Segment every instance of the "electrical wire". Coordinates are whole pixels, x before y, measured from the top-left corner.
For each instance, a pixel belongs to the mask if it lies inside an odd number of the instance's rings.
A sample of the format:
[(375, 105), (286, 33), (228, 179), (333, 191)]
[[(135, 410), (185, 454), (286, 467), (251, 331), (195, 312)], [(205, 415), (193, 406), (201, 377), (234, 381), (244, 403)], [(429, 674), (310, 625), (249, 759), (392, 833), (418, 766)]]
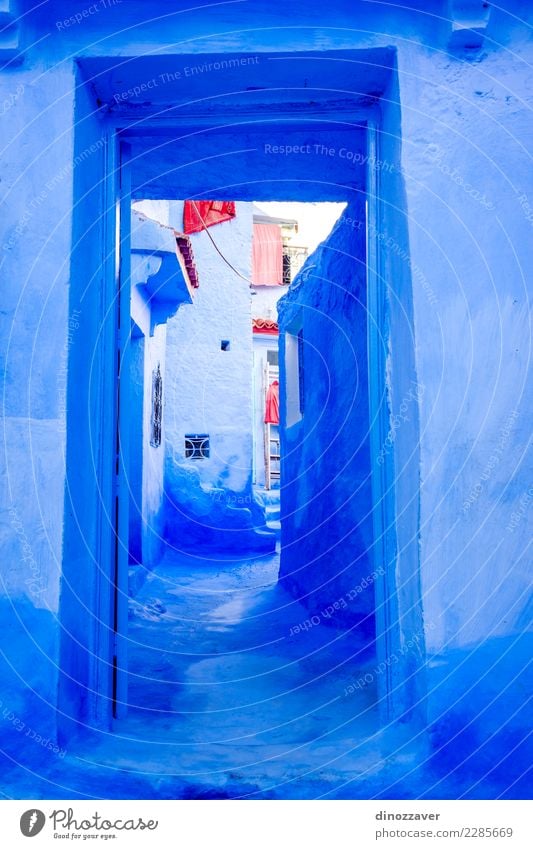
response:
[(203, 229), (206, 233), (213, 245), (215, 249), (225, 263), (236, 275), (247, 282), (250, 287), (254, 287), (254, 283), (235, 268), (232, 264), (224, 255), (222, 251), (221, 251), (210, 233), (205, 221), (199, 211), (194, 200), (190, 201), (193, 205), (195, 211), (202, 224)]

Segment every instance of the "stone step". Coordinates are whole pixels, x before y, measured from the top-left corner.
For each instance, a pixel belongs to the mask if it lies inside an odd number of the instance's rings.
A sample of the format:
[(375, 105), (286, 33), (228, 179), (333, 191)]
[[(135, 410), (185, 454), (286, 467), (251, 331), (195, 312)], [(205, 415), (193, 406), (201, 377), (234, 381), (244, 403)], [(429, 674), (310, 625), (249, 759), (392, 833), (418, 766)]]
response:
[(255, 489), (254, 494), (257, 501), (264, 506), (271, 505), (279, 504), (280, 498), (280, 492), (279, 488), (277, 489), (266, 490), (262, 489)]
[(275, 533), (277, 539), (279, 540), (281, 536), (281, 523), (279, 519), (275, 520), (267, 520), (266, 524), (269, 529)]
[(265, 514), (267, 521), (279, 519), (280, 517), (280, 507), (279, 502), (277, 505), (271, 504), (273, 505), (265, 505), (264, 510), (265, 508)]

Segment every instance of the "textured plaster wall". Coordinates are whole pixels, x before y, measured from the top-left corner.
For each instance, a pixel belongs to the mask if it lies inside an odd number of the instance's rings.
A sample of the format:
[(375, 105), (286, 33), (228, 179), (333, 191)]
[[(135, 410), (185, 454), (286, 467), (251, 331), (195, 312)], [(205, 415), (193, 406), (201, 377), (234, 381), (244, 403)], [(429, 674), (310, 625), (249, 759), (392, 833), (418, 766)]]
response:
[[(374, 601), (373, 579), (361, 591), (361, 583), (372, 575), (372, 519), (370, 477), (367, 344), (366, 339), (366, 274), (364, 229), (348, 227), (344, 219), (364, 221), (364, 201), (351, 202), (328, 238), (311, 256), (279, 305), (281, 367), (281, 510), (282, 546), (280, 579), (314, 614), (337, 601), (337, 620), (360, 627), (364, 633), (372, 634)], [(292, 425), (287, 414), (289, 372), (292, 368), (287, 352), (287, 333), (296, 335), (303, 332), (302, 361), (302, 418)]]
[[(256, 533), (253, 529), (264, 525), (261, 512), (252, 495), (252, 402), (253, 370), (250, 279), (251, 263), (252, 212), (249, 204), (238, 202), (236, 218), (209, 229), (218, 248), (242, 276), (235, 273), (223, 260), (206, 233), (191, 234), (191, 238), (200, 284), (194, 295), (194, 303), (181, 309), (168, 323), (167, 337), (166, 374), (164, 382), (165, 462), (165, 532), (167, 540), (181, 548), (197, 544), (220, 548), (273, 547), (274, 537), (263, 530)], [(136, 205), (142, 211), (179, 230), (183, 228), (183, 202), (146, 201)], [(210, 458), (193, 461), (185, 457), (185, 434), (209, 434)], [(229, 342), (229, 350), (221, 350), (221, 340)]]
[[(386, 611), (390, 621), (379, 629), (388, 628), (383, 654), (386, 658), (396, 650), (400, 660), (390, 668), (390, 688), (394, 691), (391, 697), (398, 712), (414, 707), (422, 716), (424, 712), (425, 667), (425, 639), (432, 634), (424, 620), (420, 578), (419, 519), (420, 504), (419, 407), (425, 388), (418, 378), (416, 366), (417, 343), (413, 315), (412, 268), (409, 240), (409, 211), (407, 206), (405, 184), (406, 176), (402, 167), (403, 140), (401, 133), (403, 111), (398, 78), (395, 73), (384, 96), (381, 130), (377, 136), (378, 160), (382, 165), (374, 168), (369, 177), (379, 188), (381, 202), (376, 204), (368, 225), (368, 237), (378, 250), (377, 300), (382, 302), (383, 312), (370, 368), (379, 386), (379, 415), (386, 411), (383, 429), (372, 450), (373, 475), (383, 478), (383, 492), (374, 508), (379, 513), (383, 506), (383, 517), (377, 532), (385, 538), (375, 540), (378, 559), (386, 561), (388, 574), (377, 594), (379, 605), (378, 618), (384, 620)], [(378, 375), (377, 357), (380, 351), (385, 375)], [(369, 322), (380, 321), (377, 315), (371, 315)], [(393, 595), (386, 599), (391, 587), (395, 588)]]
[[(105, 265), (109, 262), (104, 235), (105, 205), (103, 185), (106, 152), (104, 127), (90, 91), (76, 73), (76, 93), (74, 113), (71, 117), (74, 140), (71, 162), (65, 161), (62, 168), (73, 174), (73, 184), (67, 188), (61, 182), (56, 190), (72, 213), (70, 244), (64, 260), (69, 267), (68, 304), (70, 318), (80, 316), (70, 333), (67, 364), (66, 421), (66, 476), (64, 482), (64, 513), (59, 615), (60, 658), (59, 663), (59, 725), (68, 718), (91, 714), (95, 694), (91, 676), (110, 630), (98, 631), (98, 623), (109, 614), (112, 592), (111, 573), (114, 555), (112, 532), (110, 478), (113, 472), (115, 383), (108, 357), (114, 353), (115, 314), (113, 308), (104, 310), (107, 286), (114, 286), (105, 277)], [(112, 677), (108, 663), (100, 671), (100, 687)], [(106, 479), (97, 472), (100, 464)]]
[(255, 286), (252, 291), (251, 311), (252, 317), (263, 318), (269, 318), (275, 321), (277, 320), (277, 304), (279, 300), (287, 292), (287, 287), (283, 286)]
[[(166, 430), (167, 448), (174, 461), (181, 465), (185, 463), (184, 437), (186, 433), (208, 433), (210, 437), (210, 459), (193, 463), (203, 483), (240, 492), (248, 487), (251, 471), (251, 390), (252, 368), (251, 297), (248, 281), (251, 277), (251, 243), (252, 221), (250, 208), (245, 204), (237, 204), (237, 214), (234, 219), (211, 228), (210, 232), (220, 250), (245, 279), (240, 278), (220, 257), (206, 233), (192, 234), (191, 239), (200, 278), (200, 285), (194, 296), (194, 304), (188, 309), (183, 309), (168, 325), (168, 372), (166, 402)], [(170, 219), (181, 229), (183, 204), (172, 202)], [(230, 341), (230, 351), (221, 351), (221, 340)]]
[[(448, 52), (449, 25), (440, 3), (433, 18), (421, 2), (421, 11), (351, 1), (330, 3), (326, 24), (322, 6), (301, 2), (290, 9), (298, 26), (287, 28), (287, 10), (257, 2), (247, 4), (245, 32), (240, 4), (186, 14), (145, 24), (146, 3), (121, 4), (62, 31), (54, 23), (71, 15), (71, 3), (50, 3), (26, 16), (23, 25), (26, 53), (23, 65), (4, 69), (0, 75), (1, 96), (11, 104), (2, 117), (7, 142), (1, 195), (2, 305), (7, 467), (2, 520), (3, 568), (9, 574), (5, 590), (11, 599), (28, 595), (31, 605), (57, 607), (64, 481), (64, 422), (61, 357), (68, 338), (69, 294), (84, 275), (83, 263), (68, 271), (72, 245), (78, 237), (72, 230), (75, 75), (71, 56), (90, 54), (130, 56), (155, 49), (163, 54), (190, 53), (394, 46), (398, 51), (398, 92), (401, 102), (402, 175), (405, 186), (405, 231), (392, 247), (404, 292), (413, 287), (412, 320), (406, 316), (414, 331), (416, 380), (424, 388), (420, 400), (420, 540), (410, 540), (407, 529), (400, 550), (420, 549), (420, 573), (425, 623), (436, 626), (428, 633), (428, 650), (450, 661), (481, 641), (494, 640), (495, 652), (529, 623), (525, 597), (524, 539), (530, 536), (531, 479), (526, 462), (526, 370), (530, 348), (525, 279), (530, 263), (532, 189), (526, 120), (531, 88), (526, 60), (532, 61), (526, 27), (512, 17), (531, 14), (524, 3), (508, 2), (508, 10), (493, 8), (486, 42), (472, 61)], [(260, 162), (260, 180), (275, 180), (279, 160), (266, 156), (235, 165), (235, 182), (257, 180), (249, 164)], [(33, 577), (30, 555), (9, 511), (14, 507), (33, 550), (43, 593), (34, 598), (26, 581)], [(197, 74), (186, 96), (224, 85), (224, 75)], [(404, 392), (391, 342), (391, 399), (400, 410)], [(249, 467), (246, 451), (230, 464), (230, 479), (241, 486)], [(328, 199), (318, 171), (318, 186), (301, 180), (299, 198)], [(205, 423), (183, 411), (181, 422), (166, 422), (180, 443), (186, 427)], [(211, 467), (219, 474), (234, 452), (219, 444)], [(99, 305), (96, 295), (81, 315), (88, 329)], [(395, 464), (402, 469), (402, 439), (396, 430)], [(285, 63), (268, 63), (268, 79), (276, 88), (276, 73)], [(212, 358), (232, 356), (214, 351), (223, 327), (213, 334)], [(238, 421), (249, 415), (250, 401), (239, 407)], [(86, 174), (89, 188), (94, 154), (89, 152)], [(93, 337), (84, 331), (69, 350)], [(183, 345), (176, 345), (176, 357), (191, 356)], [(403, 305), (399, 300), (390, 320), (395, 323)], [(96, 122), (87, 141), (98, 142)], [(34, 479), (33, 467), (38, 453), (41, 465)], [(86, 507), (93, 516), (94, 490)], [(327, 167), (328, 159), (319, 159), (318, 170)], [(77, 559), (66, 557), (76, 573)], [(94, 221), (89, 203), (86, 220)]]
[[(166, 398), (166, 340), (167, 330), (166, 325), (158, 325), (155, 329), (154, 334), (145, 348), (144, 399), (144, 425), (143, 470), (143, 557), (146, 565), (151, 568), (159, 559), (164, 549), (164, 528), (161, 513), (164, 489), (165, 434), (166, 420), (165, 414)], [(163, 408), (161, 445), (156, 447), (150, 444), (152, 409), (152, 377), (159, 364), (163, 382)]]
[[(428, 653), (428, 716), (456, 734), (465, 754), (482, 742), (476, 736), (456, 729), (467, 719), (487, 727), (504, 746), (518, 744), (527, 721), (523, 709), (526, 676), (523, 670), (532, 645), (524, 632), (531, 629), (528, 582), (530, 563), (523, 543), (532, 536), (527, 410), (531, 408), (531, 380), (527, 373), (531, 350), (527, 276), (531, 263), (531, 219), (532, 175), (526, 159), (528, 110), (523, 107), (532, 98), (523, 63), (532, 53), (521, 32), (507, 22), (497, 35), (503, 46), (486, 44), (482, 63), (463, 63), (419, 51), (412, 61), (398, 52), (402, 103), (403, 158), (411, 256), (417, 380), (420, 386), (420, 547), (422, 596)], [(437, 86), (424, 82), (435, 73)]]
[[(410, 60), (399, 52), (403, 124), (403, 156), (411, 253), (418, 380), (424, 388), (420, 402), (421, 506), (421, 551), (425, 617), (435, 623), (432, 647), (468, 645), (484, 638), (520, 630), (524, 624), (527, 561), (522, 548), (531, 516), (526, 515), (515, 533), (508, 526), (528, 488), (527, 435), (527, 410), (532, 398), (526, 371), (531, 349), (526, 278), (530, 264), (531, 228), (522, 196), (531, 197), (532, 177), (525, 155), (528, 116), (523, 104), (531, 97), (522, 68), (529, 50), (522, 35), (511, 28), (502, 34), (503, 47), (487, 46), (483, 63), (462, 63), (420, 51)], [(431, 74), (436, 75), (436, 86), (424, 83)]]
[[(130, 358), (130, 398), (129, 405), (130, 427), (130, 479), (128, 484), (130, 491), (130, 561), (140, 563), (151, 570), (161, 558), (164, 548), (164, 521), (162, 508), (164, 499), (165, 437), (168, 410), (166, 365), (167, 323), (155, 324), (158, 303), (147, 300), (145, 285), (152, 276), (156, 280), (165, 262), (178, 273), (179, 265), (174, 253), (175, 247), (174, 235), (169, 228), (169, 205), (162, 202), (147, 202), (134, 205), (132, 217), (132, 246), (131, 265), (132, 273), (131, 304), (132, 334)], [(163, 389), (162, 395), (163, 411), (161, 423), (161, 445), (152, 445), (153, 376), (159, 366)], [(190, 297), (180, 276), (179, 290), (180, 296)], [(191, 305), (176, 302), (176, 312)], [(159, 254), (164, 251), (164, 260)]]
[(148, 569), (152, 569), (160, 559), (164, 549), (164, 531), (161, 512), (164, 489), (165, 425), (165, 415), (163, 411), (161, 446), (151, 445), (152, 415), (152, 394), (153, 374), (159, 365), (163, 383), (163, 410), (165, 406), (166, 365), (166, 325), (162, 324), (155, 327), (153, 336), (144, 336), (140, 342), (133, 342), (131, 355), (132, 401), (130, 408), (130, 456), (131, 460), (129, 485), (130, 493), (130, 547), (130, 559), (142, 564)]
[(34, 61), (22, 67), (0, 73), (2, 173), (0, 187), (0, 277), (2, 290), (0, 316), (0, 366), (3, 382), (2, 458), (0, 462), (0, 582), (5, 640), (0, 673), (3, 683), (4, 703), (24, 717), (27, 708), (40, 717), (42, 732), (53, 733), (53, 715), (47, 708), (56, 704), (59, 639), (57, 617), (61, 569), (64, 502), (68, 350), (78, 341), (81, 318), (76, 313), (69, 322), (68, 290), (72, 224), (74, 73), (68, 65), (53, 73), (44, 88), (39, 84)]
[(73, 72), (65, 67), (53, 75), (44, 93), (36, 82), (36, 72), (32, 65), (0, 74), (0, 101), (2, 105), (2, 177), (0, 201), (0, 271), (3, 291), (0, 318), (0, 356), (4, 384), (3, 403), (2, 504), (1, 537), (3, 549), (2, 572), (5, 590), (10, 596), (28, 595), (36, 606), (57, 610), (62, 535), (66, 397), (68, 349), (77, 337), (79, 323), (74, 316), (69, 327), (68, 314), (69, 257), (72, 219), (73, 99)]

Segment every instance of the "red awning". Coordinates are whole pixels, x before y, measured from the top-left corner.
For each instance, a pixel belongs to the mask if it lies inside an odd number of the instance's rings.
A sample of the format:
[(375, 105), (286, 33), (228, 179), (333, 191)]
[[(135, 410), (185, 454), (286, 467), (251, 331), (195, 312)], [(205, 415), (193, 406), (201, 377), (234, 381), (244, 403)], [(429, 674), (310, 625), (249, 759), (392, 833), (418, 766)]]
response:
[(253, 228), (252, 261), (252, 281), (254, 285), (283, 285), (283, 252), (281, 230), (278, 224), (254, 223)]
[(184, 208), (184, 230), (185, 234), (199, 232), (215, 224), (230, 220), (236, 216), (235, 202), (225, 201), (185, 201)]

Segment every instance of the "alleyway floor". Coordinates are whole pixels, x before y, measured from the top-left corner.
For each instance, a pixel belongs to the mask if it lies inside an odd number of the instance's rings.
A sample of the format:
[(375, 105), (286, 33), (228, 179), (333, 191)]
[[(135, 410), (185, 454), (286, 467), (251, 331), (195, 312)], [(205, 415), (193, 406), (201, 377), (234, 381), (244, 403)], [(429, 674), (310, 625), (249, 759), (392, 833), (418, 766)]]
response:
[(31, 752), (32, 771), (24, 767), (25, 755), (19, 747), (5, 778), (6, 793), (15, 797), (44, 798), (381, 798), (445, 797), (458, 792), (457, 775), (451, 788), (446, 777), (431, 774), (426, 737), (405, 723), (381, 729), (372, 686), (346, 694), (345, 689), (375, 665), (375, 658), (354, 631), (337, 631), (330, 620), (294, 634), (294, 628), (309, 619), (309, 613), (277, 584), (278, 556), (259, 557), (242, 562), (169, 554), (130, 603), (129, 658), (129, 717), (117, 722), (113, 732), (92, 732), (72, 741), (63, 760), (42, 752), (41, 763), (35, 763), (35, 751)]

